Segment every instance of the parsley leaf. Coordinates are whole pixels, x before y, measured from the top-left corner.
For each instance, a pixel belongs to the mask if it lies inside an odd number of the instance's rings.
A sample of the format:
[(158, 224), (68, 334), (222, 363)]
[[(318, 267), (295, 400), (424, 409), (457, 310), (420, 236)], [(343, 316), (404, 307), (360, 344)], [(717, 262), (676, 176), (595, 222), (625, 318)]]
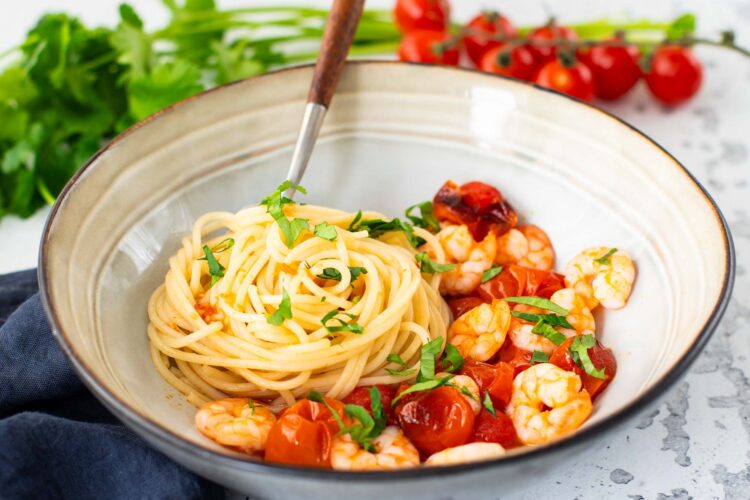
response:
[(596, 341), (593, 335), (587, 334), (588, 335), (576, 336), (574, 339), (569, 349), (575, 362), (581, 366), (588, 375), (600, 379), (605, 379), (605, 373), (604, 369), (597, 369), (591, 360), (588, 353), (588, 349), (596, 345)]
[(548, 355), (541, 351), (535, 350), (532, 354), (530, 361), (530, 365), (534, 365), (540, 363), (545, 363), (549, 362), (550, 358)]
[(348, 230), (352, 232), (356, 232), (364, 230), (368, 231), (368, 236), (372, 238), (376, 238), (387, 232), (396, 231), (403, 231), (411, 245), (416, 248), (424, 244), (425, 240), (415, 235), (413, 225), (407, 222), (402, 221), (398, 218), (387, 221), (381, 219), (363, 220), (361, 211), (360, 210), (350, 224)]
[(489, 269), (485, 270), (482, 274), (481, 283), (484, 283), (492, 279), (503, 271), (503, 266), (494, 266)]
[[(405, 213), (406, 218), (408, 219), (416, 226), (424, 228), (434, 233), (440, 231), (440, 223), (433, 213), (433, 205), (431, 201), (426, 201), (415, 205), (408, 208)], [(410, 213), (417, 208), (420, 210), (421, 218)]]
[[(328, 313), (321, 319), (321, 323), (329, 333), (337, 333), (347, 331), (357, 334), (361, 334), (363, 331), (363, 327), (354, 321), (357, 316), (334, 309)], [(339, 322), (339, 326), (330, 326), (327, 324), (331, 321), (335, 321)], [(351, 321), (347, 322), (339, 316), (347, 316)]]
[(494, 407), (494, 405), (491, 399), (488, 390), (485, 394), (483, 401), (483, 405), (486, 410), (494, 417), (496, 417), (496, 411)]
[(528, 305), (551, 311), (562, 316), (566, 316), (570, 314), (568, 310), (549, 300), (540, 297), (528, 296), (523, 296), (519, 297), (507, 297), (504, 299), (506, 302), (517, 303)]
[(532, 328), (532, 333), (539, 335), (549, 340), (555, 344), (558, 345), (562, 344), (567, 338), (564, 334), (560, 333), (547, 323), (541, 320)]
[(303, 230), (309, 229), (309, 221), (306, 219), (296, 218), (290, 221), (285, 215), (283, 209), (285, 205), (295, 203), (289, 198), (283, 195), (289, 188), (294, 189), (302, 194), (306, 194), (306, 190), (300, 186), (297, 186), (287, 180), (282, 183), (274, 192), (262, 200), (261, 204), (267, 206), (267, 212), (274, 218), (283, 234), (286, 245), (291, 248), (294, 244)]
[(450, 271), (456, 268), (456, 264), (443, 264), (432, 261), (429, 256), (426, 252), (420, 252), (415, 255), (415, 259), (420, 265), (420, 271), (424, 273), (438, 273)]
[(267, 323), (277, 326), (281, 324), (286, 320), (292, 319), (292, 315), (291, 302), (290, 298), (286, 290), (282, 290), (282, 300), (277, 310), (273, 313), (267, 318)]
[(337, 237), (336, 227), (327, 223), (328, 222), (323, 222), (315, 226), (314, 231), (315, 236), (316, 236), (329, 241), (335, 241)]
[(198, 260), (206, 260), (208, 264), (208, 268), (211, 279), (210, 283), (209, 288), (213, 287), (217, 281), (225, 275), (225, 267), (219, 263), (214, 254), (208, 245), (204, 245), (203, 248), (204, 254), (205, 256)]
[(615, 254), (618, 250), (617, 248), (611, 248), (607, 253), (596, 259), (594, 259), (594, 262), (604, 265), (610, 265), (611, 261), (610, 257)]
[[(342, 277), (340, 272), (334, 268), (324, 268), (323, 272), (316, 276), (323, 279), (328, 279), (332, 280), (341, 281)], [(351, 282), (353, 282), (362, 274), (367, 274), (367, 269), (363, 267), (353, 266), (347, 266), (350, 272), (351, 278)]]
[(464, 363), (464, 359), (459, 351), (453, 344), (447, 343), (445, 349), (444, 356), (442, 362), (443, 369), (447, 372), (454, 373), (458, 371), (463, 367)]

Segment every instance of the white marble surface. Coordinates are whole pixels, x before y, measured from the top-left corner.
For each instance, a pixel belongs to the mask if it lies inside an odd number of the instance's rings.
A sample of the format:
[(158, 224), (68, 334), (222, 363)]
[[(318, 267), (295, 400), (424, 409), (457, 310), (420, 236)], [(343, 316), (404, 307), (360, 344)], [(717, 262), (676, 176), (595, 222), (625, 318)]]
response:
[[(644, 415), (631, 426), (611, 436), (610, 445), (577, 464), (571, 473), (557, 474), (553, 471), (514, 499), (560, 498), (703, 499), (711, 498), (750, 499), (750, 307), (744, 302), (750, 295), (746, 255), (750, 254), (750, 140), (747, 132), (750, 128), (750, 62), (732, 53), (714, 49), (700, 49), (700, 54), (707, 67), (705, 84), (696, 99), (680, 109), (666, 110), (652, 101), (642, 87), (617, 104), (605, 107), (644, 131), (679, 158), (713, 195), (732, 227), (737, 253), (737, 278), (734, 296), (725, 318), (702, 356), (654, 413)], [(520, 23), (540, 22), (552, 11), (563, 20), (577, 21), (605, 15), (669, 19), (683, 11), (697, 12), (702, 32), (710, 33), (727, 28), (737, 29), (740, 42), (750, 46), (750, 2), (735, 0), (672, 0), (600, 1), (454, 0), (457, 17), (465, 18), (481, 7), (501, 8)], [(56, 8), (81, 14), (86, 21), (111, 24), (116, 18), (116, 0), (78, 0), (64, 4), (54, 0), (27, 0), (3, 6), (0, 18), (0, 51), (14, 43), (41, 12)], [(27, 221), (7, 218), (0, 223), (0, 273), (35, 266), (38, 241), (45, 215), (44, 211)], [(132, 0), (152, 25), (159, 24), (165, 15), (157, 0)], [(220, 1), (224, 5), (247, 5), (251, 0)], [(370, 6), (389, 6), (391, 1), (369, 1)], [(295, 0), (278, 0), (264, 3), (295, 3)], [(327, 4), (325, 0), (306, 3)]]

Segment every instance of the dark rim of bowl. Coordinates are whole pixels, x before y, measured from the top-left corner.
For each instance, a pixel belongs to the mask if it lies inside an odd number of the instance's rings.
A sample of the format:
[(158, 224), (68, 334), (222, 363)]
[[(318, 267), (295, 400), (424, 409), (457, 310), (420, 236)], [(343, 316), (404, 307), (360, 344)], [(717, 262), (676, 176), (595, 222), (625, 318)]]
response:
[(132, 126), (98, 151), (68, 182), (58, 197), (46, 222), (42, 237), (38, 269), (39, 289), (45, 311), (52, 324), (54, 334), (78, 374), (93, 393), (119, 418), (132, 427), (143, 431), (152, 439), (196, 458), (211, 461), (243, 471), (301, 476), (308, 478), (353, 481), (368, 481), (388, 479), (418, 479), (439, 476), (449, 472), (473, 472), (488, 468), (508, 466), (535, 459), (542, 455), (550, 455), (589, 443), (597, 436), (622, 424), (658, 400), (684, 373), (695, 360), (717, 327), (728, 305), (735, 277), (735, 254), (733, 241), (727, 222), (714, 200), (702, 185), (680, 162), (653, 139), (629, 123), (589, 103), (537, 85), (498, 75), (487, 74), (475, 69), (407, 63), (390, 60), (355, 60), (347, 64), (361, 66), (394, 65), (426, 66), (448, 72), (471, 73), (488, 79), (499, 78), (515, 85), (535, 88), (539, 91), (557, 95), (603, 115), (632, 130), (669, 159), (700, 191), (715, 213), (717, 221), (722, 230), (726, 257), (722, 289), (711, 314), (686, 352), (661, 378), (629, 404), (600, 421), (557, 441), (519, 453), (511, 453), (495, 460), (438, 467), (422, 467), (389, 471), (349, 472), (291, 466), (235, 457), (188, 441), (158, 424), (109, 392), (101, 381), (86, 366), (68, 341), (56, 315), (47, 284), (47, 244), (52, 226), (63, 204), (78, 180), (96, 160), (101, 155), (127, 135), (174, 109), (202, 96), (245, 81), (263, 79), (293, 71), (306, 71), (312, 64), (290, 67), (213, 88), (174, 104)]

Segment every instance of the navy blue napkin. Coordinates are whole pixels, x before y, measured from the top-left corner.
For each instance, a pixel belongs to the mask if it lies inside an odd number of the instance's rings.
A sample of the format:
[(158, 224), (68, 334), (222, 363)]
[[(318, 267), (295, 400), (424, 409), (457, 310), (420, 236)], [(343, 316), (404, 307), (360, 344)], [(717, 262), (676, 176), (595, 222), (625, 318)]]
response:
[(51, 333), (37, 291), (36, 271), (25, 271), (0, 277), (0, 496), (4, 499), (48, 498), (81, 500), (106, 498), (119, 499), (163, 499), (224, 498), (223, 489), (193, 474), (153, 449), (113, 417), (89, 392), (78, 379)]

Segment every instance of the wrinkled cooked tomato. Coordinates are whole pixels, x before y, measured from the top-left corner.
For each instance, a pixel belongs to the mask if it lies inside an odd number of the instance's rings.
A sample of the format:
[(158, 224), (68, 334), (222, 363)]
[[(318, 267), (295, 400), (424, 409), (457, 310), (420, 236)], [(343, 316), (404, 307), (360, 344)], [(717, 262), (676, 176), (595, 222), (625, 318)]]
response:
[(501, 362), (494, 365), (467, 359), (460, 373), (470, 377), (479, 385), (480, 394), (489, 393), (495, 407), (500, 410), (508, 404), (511, 398), (514, 375), (514, 368), (509, 363)]
[(535, 296), (549, 298), (555, 292), (565, 287), (564, 278), (561, 274), (550, 271), (543, 271), (512, 264), (504, 267), (501, 273), (487, 282), (481, 284), (477, 290), (480, 298), (486, 301), (508, 297), (521, 296)]
[(371, 405), (370, 388), (375, 387), (380, 393), (381, 399), (381, 403), (385, 411), (387, 416), (390, 416), (391, 410), (391, 402), (394, 397), (394, 389), (387, 385), (375, 385), (375, 386), (362, 387), (358, 387), (342, 400), (346, 404), (352, 404), (361, 406), (367, 410), (372, 415)]
[(472, 309), (486, 302), (478, 297), (471, 297), (455, 297), (446, 299), (447, 303), (451, 310), (455, 319)]
[[(322, 468), (330, 467), (330, 449), (332, 438), (339, 430), (339, 426), (330, 412), (323, 404), (307, 400), (301, 400), (286, 410), (270, 431), (265, 452), (265, 461)], [(327, 401), (339, 414), (346, 424), (350, 421), (343, 413), (344, 403), (326, 397)]]
[(504, 413), (498, 410), (494, 417), (487, 411), (483, 409), (475, 420), (475, 424), (472, 438), (472, 442), (489, 442), (499, 444), (505, 448), (511, 448), (519, 445), (519, 441), (511, 419)]
[(571, 337), (557, 347), (550, 358), (550, 362), (563, 369), (577, 373), (581, 378), (584, 387), (590, 395), (592, 400), (603, 391), (615, 376), (617, 368), (615, 357), (610, 349), (605, 347), (597, 341), (596, 345), (588, 350), (589, 357), (594, 365), (598, 369), (604, 369), (605, 373), (605, 379), (600, 379), (586, 374), (582, 368), (575, 364), (569, 350), (575, 337)]
[(499, 360), (512, 366), (514, 370), (514, 376), (530, 367), (530, 361), (533, 353), (529, 351), (516, 347), (510, 340), (508, 337), (500, 351)]
[(491, 230), (500, 236), (516, 225), (518, 218), (516, 212), (497, 189), (482, 182), (469, 182), (459, 187), (451, 181), (447, 181), (440, 189), (433, 200), (434, 214), (440, 221), (467, 225), (476, 241), (481, 241)]
[(447, 448), (466, 444), (471, 439), (474, 423), (474, 413), (466, 398), (453, 388), (444, 386), (429, 391), (421, 392), (411, 395), (398, 403), (395, 409), (395, 414), (399, 424), (405, 434), (422, 454), (427, 456)]

